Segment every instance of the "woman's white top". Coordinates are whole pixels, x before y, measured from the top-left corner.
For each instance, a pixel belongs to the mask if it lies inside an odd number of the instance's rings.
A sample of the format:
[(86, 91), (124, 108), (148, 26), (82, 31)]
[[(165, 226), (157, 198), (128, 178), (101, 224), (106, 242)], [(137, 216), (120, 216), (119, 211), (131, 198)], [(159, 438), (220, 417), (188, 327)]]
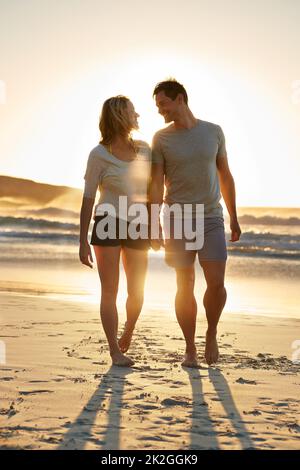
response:
[[(146, 206), (148, 187), (150, 179), (151, 169), (151, 150), (149, 145), (145, 141), (135, 140), (135, 144), (137, 149), (135, 159), (131, 161), (125, 161), (118, 158), (112, 154), (101, 144), (97, 145), (89, 154), (85, 175), (84, 174), (85, 184), (83, 196), (89, 198), (95, 199), (98, 188), (101, 194), (94, 210), (94, 216), (101, 215), (105, 212), (130, 221), (136, 217), (131, 213), (124, 212), (126, 202), (128, 208), (135, 204)], [(134, 207), (132, 209), (134, 213)]]

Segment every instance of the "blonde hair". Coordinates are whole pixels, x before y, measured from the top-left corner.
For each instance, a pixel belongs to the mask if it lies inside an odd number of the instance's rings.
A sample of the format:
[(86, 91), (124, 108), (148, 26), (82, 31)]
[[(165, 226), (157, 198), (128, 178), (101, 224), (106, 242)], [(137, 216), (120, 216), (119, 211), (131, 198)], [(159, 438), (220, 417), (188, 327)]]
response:
[(100, 143), (104, 145), (109, 145), (117, 135), (128, 136), (133, 129), (133, 125), (129, 122), (127, 106), (130, 101), (126, 96), (121, 95), (117, 95), (106, 100), (103, 105), (100, 117), (99, 124), (99, 129), (101, 134), (101, 138)]

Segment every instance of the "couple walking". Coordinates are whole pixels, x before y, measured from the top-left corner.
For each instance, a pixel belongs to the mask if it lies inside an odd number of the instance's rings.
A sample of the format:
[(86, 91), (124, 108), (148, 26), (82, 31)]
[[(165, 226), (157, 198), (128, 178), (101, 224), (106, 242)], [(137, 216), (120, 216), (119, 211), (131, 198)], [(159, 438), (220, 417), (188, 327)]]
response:
[[(227, 255), (222, 208), (219, 201), (222, 195), (230, 216), (231, 242), (238, 241), (241, 233), (237, 218), (234, 181), (228, 165), (224, 135), (221, 126), (195, 118), (189, 107), (187, 92), (181, 84), (174, 80), (167, 80), (156, 85), (153, 93), (158, 111), (170, 125), (157, 132), (154, 136), (151, 149), (146, 142), (132, 139), (131, 132), (138, 127), (138, 115), (129, 99), (123, 96), (116, 96), (105, 101), (101, 113), (99, 126), (101, 134), (100, 143), (90, 152), (84, 177), (85, 184), (80, 215), (80, 262), (92, 268), (93, 258), (90, 245), (93, 245), (101, 284), (101, 296), (100, 313), (103, 328), (106, 335), (113, 364), (120, 366), (133, 366), (133, 362), (127, 355), (134, 329), (143, 305), (143, 296), (149, 247), (157, 250), (164, 246), (166, 263), (176, 270), (177, 290), (175, 301), (176, 316), (186, 342), (186, 350), (182, 365), (186, 367), (198, 367), (195, 339), (197, 305), (194, 295), (195, 271), (194, 266), (196, 255), (203, 270), (207, 286), (203, 301), (207, 319), (205, 358), (208, 365), (218, 361), (217, 327), (226, 299), (224, 280)], [(197, 203), (204, 206), (204, 243), (201, 249), (187, 249), (185, 235), (180, 238), (174, 236), (174, 218), (171, 213), (169, 236), (163, 241), (161, 226), (158, 237), (137, 237), (132, 235), (130, 224), (134, 223), (134, 213), (129, 211), (121, 216), (120, 200), (126, 195), (129, 207), (137, 203), (148, 209), (148, 214), (153, 205), (190, 205), (192, 222), (196, 217)], [(120, 257), (123, 264), (127, 281), (126, 322), (122, 336), (118, 339), (118, 316), (116, 302), (118, 290)], [(93, 215), (94, 223), (90, 244), (88, 240), (88, 228)], [(94, 209), (96, 190), (100, 189), (100, 199)], [(110, 224), (115, 230), (103, 231)], [(151, 232), (151, 223), (146, 229)]]

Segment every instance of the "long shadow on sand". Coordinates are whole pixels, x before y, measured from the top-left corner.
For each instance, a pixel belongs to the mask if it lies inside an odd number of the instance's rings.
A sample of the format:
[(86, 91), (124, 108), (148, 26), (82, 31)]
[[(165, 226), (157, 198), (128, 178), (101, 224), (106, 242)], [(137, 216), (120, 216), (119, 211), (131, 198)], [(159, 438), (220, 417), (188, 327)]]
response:
[[(118, 450), (120, 445), (121, 414), (125, 381), (126, 376), (133, 372), (131, 368), (123, 368), (111, 366), (109, 370), (103, 375), (99, 384), (94, 393), (90, 399), (64, 436), (63, 441), (57, 448), (57, 450), (76, 449), (80, 450), (85, 448), (87, 442), (94, 443), (97, 448), (114, 450)], [(97, 414), (102, 412), (106, 413), (108, 422), (103, 428), (102, 432), (93, 428)], [(110, 394), (111, 397), (108, 411), (103, 408), (103, 403)]]
[(208, 407), (204, 399), (201, 377), (200, 373), (198, 369), (193, 369), (183, 368), (188, 374), (192, 389), (193, 403), (193, 407), (191, 415), (190, 444), (190, 449), (197, 450), (199, 449), (206, 450), (218, 449), (217, 433), (210, 418)]
[(209, 368), (209, 377), (212, 382), (228, 418), (235, 429), (235, 437), (239, 439), (242, 449), (254, 449), (255, 447), (250, 434), (245, 425), (243, 419), (238, 410), (236, 406), (227, 381), (221, 372), (217, 369)]
[[(218, 421), (210, 416), (208, 405), (204, 399), (202, 388), (200, 371), (196, 369), (185, 369), (189, 376), (192, 389), (193, 399), (192, 424), (190, 434), (190, 449), (219, 449), (218, 437), (220, 434), (215, 425)], [(222, 373), (216, 369), (208, 368), (209, 377), (217, 393), (219, 399), (227, 415), (228, 421), (230, 421), (236, 432), (234, 433), (226, 433), (229, 439), (233, 437), (239, 440), (242, 449), (255, 449), (254, 445), (250, 435), (236, 406), (227, 382)]]
[[(219, 421), (211, 419), (207, 403), (205, 403), (204, 398), (201, 381), (201, 376), (199, 370), (185, 369), (188, 374), (192, 389), (193, 400), (192, 423), (190, 433), (190, 449), (219, 449), (218, 436), (220, 433), (215, 427), (214, 423)], [(254, 449), (255, 447), (250, 435), (236, 406), (227, 382), (222, 373), (216, 369), (208, 368), (209, 377), (217, 393), (219, 399), (227, 415), (227, 418), (237, 432), (233, 433), (228, 433), (228, 438), (234, 438), (239, 440), (242, 449)]]
[[(121, 423), (121, 413), (123, 406), (124, 387), (126, 382), (126, 377), (135, 370), (128, 368), (122, 368), (111, 366), (109, 370), (102, 376), (98, 387), (74, 422), (70, 426), (57, 450), (74, 449), (80, 450), (85, 448), (87, 443), (91, 443), (98, 449), (120, 450), (120, 431), (123, 427)], [(193, 407), (191, 413), (190, 444), (189, 448), (193, 450), (220, 449), (218, 438), (221, 434), (215, 424), (220, 423), (220, 419), (214, 419), (204, 398), (200, 373), (198, 369), (184, 369), (188, 374), (192, 390), (193, 400)], [(218, 369), (209, 368), (209, 377), (217, 393), (218, 398), (226, 413), (227, 422), (231, 423), (236, 432), (225, 432), (229, 439), (238, 439), (242, 449), (255, 449), (250, 435), (236, 406), (226, 379)], [(101, 428), (95, 424), (98, 413), (105, 413), (106, 418)], [(107, 409), (102, 406), (109, 396), (110, 401)]]

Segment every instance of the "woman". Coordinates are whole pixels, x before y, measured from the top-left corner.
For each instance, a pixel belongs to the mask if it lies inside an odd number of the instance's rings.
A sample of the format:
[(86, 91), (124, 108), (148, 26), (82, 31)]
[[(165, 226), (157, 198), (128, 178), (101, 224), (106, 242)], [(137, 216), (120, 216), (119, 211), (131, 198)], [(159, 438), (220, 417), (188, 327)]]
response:
[[(146, 208), (148, 187), (150, 177), (151, 157), (150, 147), (144, 141), (134, 141), (130, 135), (133, 130), (138, 129), (137, 114), (131, 101), (123, 96), (117, 96), (109, 99), (104, 102), (100, 118), (99, 128), (101, 133), (101, 139), (99, 145), (90, 152), (85, 175), (85, 185), (80, 216), (80, 248), (79, 253), (80, 261), (91, 268), (93, 260), (90, 245), (88, 241), (88, 230), (92, 214), (97, 187), (100, 191), (100, 198), (94, 212), (94, 224), (91, 239), (91, 244), (94, 248), (101, 285), (101, 293), (100, 314), (103, 327), (106, 335), (113, 364), (119, 366), (130, 366), (134, 364), (133, 360), (124, 354), (128, 350), (135, 325), (142, 309), (144, 286), (147, 264), (147, 251), (149, 247), (149, 239), (130, 237), (129, 225), (134, 222), (132, 215), (120, 213), (120, 196), (127, 196), (128, 208), (135, 202)], [(117, 340), (118, 324), (118, 317), (116, 301), (118, 291), (120, 258), (121, 258), (126, 276), (128, 297), (126, 303), (127, 320), (124, 331), (119, 341)], [(126, 238), (121, 233), (125, 226)], [(137, 230), (141, 225), (134, 224)]]

